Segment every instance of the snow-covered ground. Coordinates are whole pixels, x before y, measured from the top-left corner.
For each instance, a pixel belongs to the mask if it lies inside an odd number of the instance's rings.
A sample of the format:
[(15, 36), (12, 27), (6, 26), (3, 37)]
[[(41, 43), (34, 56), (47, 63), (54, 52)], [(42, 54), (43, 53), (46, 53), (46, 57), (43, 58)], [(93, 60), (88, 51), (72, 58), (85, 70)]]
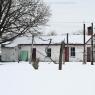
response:
[(84, 65), (81, 63), (70, 62), (63, 65), (63, 70), (59, 71), (58, 69), (58, 65), (51, 63), (40, 63), (39, 68), (39, 70), (34, 70), (34, 68), (29, 64), (25, 62), (16, 63), (10, 62), (12, 63), (0, 63), (0, 95), (95, 95), (95, 65), (90, 65), (89, 63), (85, 65)]

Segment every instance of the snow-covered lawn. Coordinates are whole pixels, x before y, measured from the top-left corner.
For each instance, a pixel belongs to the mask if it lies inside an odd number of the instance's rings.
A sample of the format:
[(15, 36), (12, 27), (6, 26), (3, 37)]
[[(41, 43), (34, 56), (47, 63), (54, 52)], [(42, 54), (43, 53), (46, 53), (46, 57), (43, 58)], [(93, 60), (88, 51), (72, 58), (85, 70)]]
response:
[(89, 63), (85, 65), (84, 65), (81, 63), (70, 62), (63, 65), (63, 70), (59, 71), (58, 69), (58, 65), (51, 63), (40, 63), (39, 70), (34, 70), (34, 68), (29, 64), (25, 62), (16, 63), (10, 62), (12, 63), (0, 63), (0, 95), (95, 95), (95, 65), (90, 65)]

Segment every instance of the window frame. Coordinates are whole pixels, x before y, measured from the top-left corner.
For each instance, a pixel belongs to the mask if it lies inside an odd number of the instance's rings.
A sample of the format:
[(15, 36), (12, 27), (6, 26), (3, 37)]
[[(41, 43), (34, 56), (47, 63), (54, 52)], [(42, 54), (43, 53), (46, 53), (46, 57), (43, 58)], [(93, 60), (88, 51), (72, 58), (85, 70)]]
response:
[(46, 53), (47, 57), (51, 57), (51, 48), (47, 48)]
[(75, 49), (75, 47), (71, 47), (71, 51), (70, 55), (71, 57), (75, 57), (76, 56), (75, 52), (76, 54)]

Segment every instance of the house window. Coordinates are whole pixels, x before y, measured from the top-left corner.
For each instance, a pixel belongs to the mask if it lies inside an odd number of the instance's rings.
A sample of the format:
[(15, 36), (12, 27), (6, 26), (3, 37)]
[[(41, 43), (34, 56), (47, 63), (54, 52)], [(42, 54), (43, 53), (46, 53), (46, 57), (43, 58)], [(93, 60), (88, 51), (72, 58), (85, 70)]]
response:
[(51, 48), (48, 48), (47, 51), (47, 57), (51, 57)]
[(71, 56), (75, 56), (75, 47), (71, 47)]

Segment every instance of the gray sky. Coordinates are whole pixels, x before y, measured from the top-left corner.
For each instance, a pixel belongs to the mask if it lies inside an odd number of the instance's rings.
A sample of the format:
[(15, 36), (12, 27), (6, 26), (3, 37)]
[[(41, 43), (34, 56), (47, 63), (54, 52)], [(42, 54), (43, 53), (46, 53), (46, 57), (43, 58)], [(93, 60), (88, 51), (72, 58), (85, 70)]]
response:
[(89, 26), (91, 22), (95, 22), (95, 11), (94, 13), (95, 5), (95, 0), (45, 0), (43, 1), (47, 2), (50, 7), (52, 15), (48, 24), (50, 26), (46, 28), (45, 29), (46, 33), (51, 31), (55, 31), (58, 34), (70, 33), (75, 32), (82, 31), (83, 26), (83, 22), (85, 22), (87, 27), (88, 26)]

